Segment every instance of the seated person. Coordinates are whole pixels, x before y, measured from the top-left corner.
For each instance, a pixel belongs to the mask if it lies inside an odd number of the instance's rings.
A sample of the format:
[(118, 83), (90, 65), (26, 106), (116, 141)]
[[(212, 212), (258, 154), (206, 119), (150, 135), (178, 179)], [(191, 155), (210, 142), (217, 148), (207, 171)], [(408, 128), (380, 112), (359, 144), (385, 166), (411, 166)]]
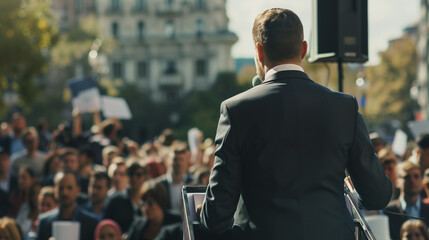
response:
[(162, 183), (156, 183), (152, 181), (148, 181), (143, 186), (141, 190), (142, 198), (142, 202), (141, 209), (144, 215), (144, 218), (137, 218), (133, 223), (128, 232), (128, 240), (153, 239), (182, 239), (181, 224), (182, 220), (180, 215), (174, 214), (166, 210), (168, 202), (167, 191)]
[(428, 228), (425, 223), (420, 220), (407, 220), (402, 226), (400, 230), (400, 239), (403, 240), (409, 240), (413, 239), (420, 240), (429, 240), (429, 235)]
[(109, 219), (105, 219), (100, 222), (97, 226), (95, 232), (95, 240), (108, 240), (106, 239), (113, 240), (122, 240), (122, 233), (120, 228), (118, 224), (114, 221)]
[(405, 161), (397, 165), (398, 179), (398, 185), (400, 189), (400, 194), (399, 199), (390, 202), (388, 206), (383, 210), (384, 214), (388, 216), (389, 220), (390, 235), (393, 240), (400, 240), (400, 229), (402, 225), (407, 219), (407, 218), (397, 214), (399, 213), (408, 215), (416, 218), (420, 217), (424, 219), (425, 223), (429, 224), (429, 204), (423, 202), (420, 194), (423, 190), (422, 175), (419, 165), (413, 163), (409, 161)]
[(46, 213), (39, 218), (39, 224), (37, 230), (37, 240), (48, 240), (52, 235), (52, 229), (54, 221), (74, 221), (80, 223), (80, 240), (92, 240), (95, 228), (98, 223), (97, 217), (78, 206), (76, 200), (80, 192), (80, 188), (78, 182), (78, 177), (75, 172), (70, 171), (58, 172), (54, 179), (55, 185), (55, 194), (59, 202), (59, 209), (53, 210)]
[(109, 200), (106, 209), (104, 216), (104, 219), (111, 219), (117, 222), (121, 228), (124, 232), (128, 231), (135, 217), (142, 216), (139, 206), (141, 200), (140, 197), (140, 189), (142, 185), (149, 177), (147, 169), (145, 165), (140, 162), (131, 162), (127, 168), (127, 174), (129, 177), (130, 183), (128, 188), (125, 194), (117, 194)]

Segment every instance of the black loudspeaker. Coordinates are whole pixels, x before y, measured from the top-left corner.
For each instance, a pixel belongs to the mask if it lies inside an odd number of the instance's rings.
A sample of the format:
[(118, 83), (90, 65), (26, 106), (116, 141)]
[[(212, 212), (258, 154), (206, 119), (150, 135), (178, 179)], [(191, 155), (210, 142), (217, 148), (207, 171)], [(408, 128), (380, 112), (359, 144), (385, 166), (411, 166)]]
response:
[(368, 21), (367, 0), (313, 0), (313, 27), (310, 45), (310, 62), (366, 62), (368, 59)]

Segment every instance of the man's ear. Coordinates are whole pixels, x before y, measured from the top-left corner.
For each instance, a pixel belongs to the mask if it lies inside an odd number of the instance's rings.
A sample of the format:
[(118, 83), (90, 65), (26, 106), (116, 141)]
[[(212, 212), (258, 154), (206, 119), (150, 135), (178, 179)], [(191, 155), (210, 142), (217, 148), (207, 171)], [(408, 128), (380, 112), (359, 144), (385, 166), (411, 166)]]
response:
[(259, 62), (263, 63), (264, 61), (264, 51), (263, 47), (260, 43), (256, 43), (257, 57), (259, 61)]
[(308, 45), (307, 41), (303, 41), (302, 45), (301, 54), (301, 60), (304, 59), (307, 53)]

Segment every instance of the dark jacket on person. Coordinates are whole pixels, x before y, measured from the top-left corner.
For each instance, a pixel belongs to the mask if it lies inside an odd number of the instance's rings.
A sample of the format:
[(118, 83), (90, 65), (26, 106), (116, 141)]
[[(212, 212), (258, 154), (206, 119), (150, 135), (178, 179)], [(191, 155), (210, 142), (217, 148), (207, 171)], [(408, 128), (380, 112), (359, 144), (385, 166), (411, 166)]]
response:
[[(162, 226), (158, 234), (154, 239), (159, 240), (163, 239), (170, 240), (179, 240), (183, 239), (181, 222), (182, 222), (181, 216), (173, 213), (164, 212), (164, 217), (163, 221)], [(138, 217), (140, 218), (136, 218), (132, 225), (129, 229), (128, 234), (128, 240), (141, 240), (145, 239), (143, 236), (145, 230), (148, 223), (148, 219), (143, 217)]]
[[(302, 71), (291, 70), (277, 72), (269, 77), (261, 84), (250, 89), (223, 102), (215, 140), (216, 147), (214, 168), (211, 174), (202, 211), (202, 223), (209, 231), (219, 233), (231, 229), (233, 223), (256, 239), (289, 239), (300, 240), (331, 239), (354, 240), (354, 224), (345, 203), (343, 188), (346, 168), (349, 173), (364, 206), (368, 209), (383, 209), (389, 202), (392, 191), (391, 183), (385, 173), (370, 141), (363, 117), (359, 114), (357, 100), (352, 96), (330, 90), (314, 82)], [(243, 200), (238, 204), (241, 195)]]
[(53, 210), (48, 212), (44, 214), (39, 217), (39, 222), (37, 230), (37, 240), (48, 240), (52, 235), (53, 231), (52, 226), (54, 221), (75, 221), (80, 223), (80, 240), (94, 240), (94, 232), (98, 222), (97, 218), (93, 215), (85, 210), (77, 206), (74, 214), (72, 218), (68, 220), (64, 219), (60, 219), (60, 213), (58, 209)]
[(117, 222), (123, 232), (127, 232), (135, 218), (135, 216), (142, 216), (142, 212), (141, 212), (140, 208), (134, 209), (133, 204), (130, 199), (128, 194), (117, 194), (109, 200), (106, 207), (104, 215), (104, 219), (111, 219)]
[[(389, 220), (389, 225), (390, 235), (392, 239), (393, 240), (401, 240), (400, 235), (400, 230), (403, 223), (410, 219), (404, 214), (406, 214), (404, 208), (403, 210), (399, 199), (393, 201), (383, 210), (384, 214), (388, 216)], [(424, 223), (429, 226), (429, 204), (425, 203), (421, 200), (420, 211), (419, 217), (423, 218)], [(398, 215), (398, 214), (402, 214), (403, 215)]]

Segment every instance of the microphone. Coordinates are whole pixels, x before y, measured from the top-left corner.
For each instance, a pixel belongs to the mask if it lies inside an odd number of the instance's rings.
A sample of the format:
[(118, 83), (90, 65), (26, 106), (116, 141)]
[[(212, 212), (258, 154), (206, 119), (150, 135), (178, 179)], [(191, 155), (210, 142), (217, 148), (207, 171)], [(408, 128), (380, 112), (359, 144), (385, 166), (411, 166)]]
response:
[(254, 87), (261, 84), (262, 82), (262, 81), (259, 77), (258, 75), (257, 75), (253, 77), (252, 82), (252, 86)]

